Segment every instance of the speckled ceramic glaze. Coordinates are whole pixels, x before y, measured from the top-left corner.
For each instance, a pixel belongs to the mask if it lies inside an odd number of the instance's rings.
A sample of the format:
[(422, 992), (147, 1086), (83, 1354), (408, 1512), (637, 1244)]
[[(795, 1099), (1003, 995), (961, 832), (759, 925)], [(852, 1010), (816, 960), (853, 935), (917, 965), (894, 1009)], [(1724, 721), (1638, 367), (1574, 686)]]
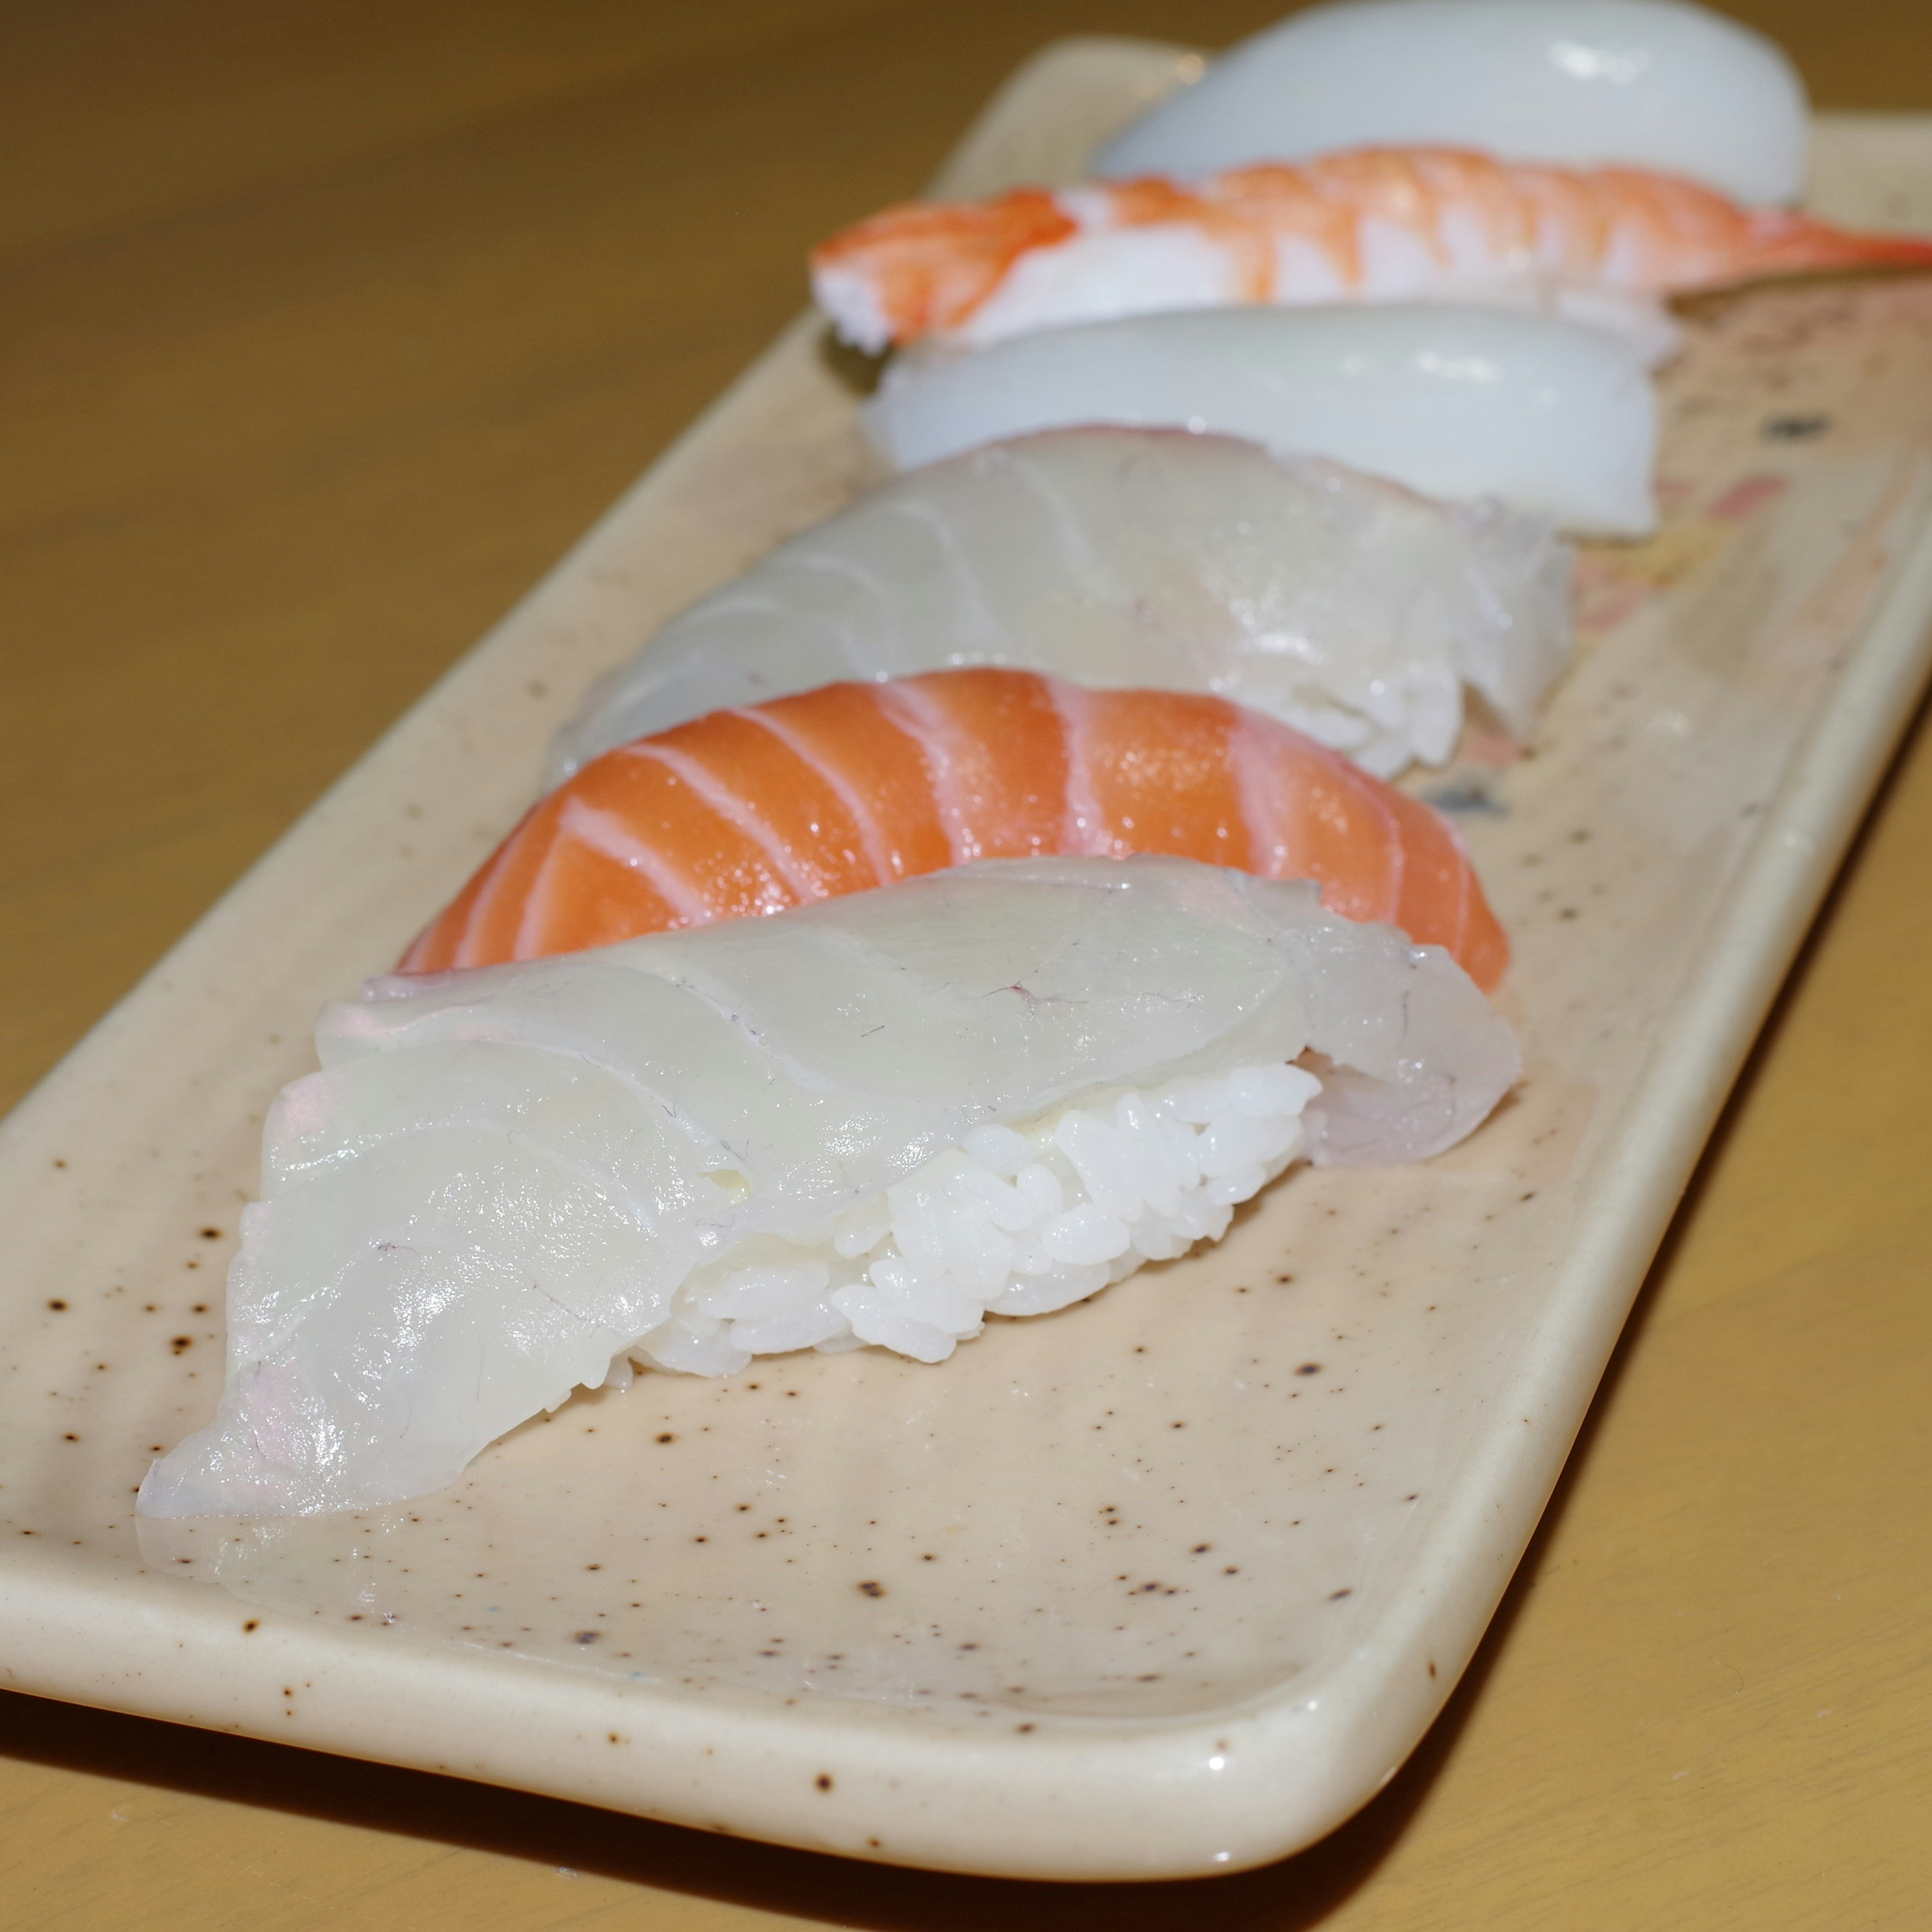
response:
[[(802, 323), (622, 502), (553, 578), (323, 800), (10, 1120), (0, 1138), (0, 1681), (22, 1689), (544, 1790), (711, 1828), (903, 1862), (1042, 1876), (1150, 1876), (1237, 1868), (1294, 1850), (1340, 1821), (1390, 1775), (1448, 1694), (1526, 1543), (1710, 1121), (1920, 685), (1932, 596), (1932, 280), (1767, 289), (1702, 308), (1666, 383), (1666, 528), (1650, 543), (1586, 554), (1582, 653), (1529, 753), (1471, 734), (1458, 766), (1419, 788), (1457, 812), (1517, 952), (1500, 1000), (1524, 1034), (1528, 1077), (1472, 1141), (1420, 1168), (1293, 1172), (1243, 1214), (1227, 1241), (1049, 1319), (1001, 1322), (938, 1370), (875, 1353), (776, 1358), (722, 1382), (656, 1374), (572, 1403), (495, 1444), (452, 1491), (380, 1514), (259, 1526), (134, 1528), (131, 1497), (152, 1454), (208, 1419), (221, 1377), (222, 1283), (268, 1099), (310, 1063), (306, 1031), (320, 1002), (387, 964), (527, 802), (545, 740), (586, 685), (674, 608), (862, 488), (870, 475), (850, 392)], [(1173, 79), (1183, 56), (1131, 42), (1078, 42), (1043, 56), (997, 101), (948, 177), (960, 191), (1071, 172), (1088, 145)], [(1932, 122), (1822, 124), (1820, 199), (1840, 218), (1932, 226)]]

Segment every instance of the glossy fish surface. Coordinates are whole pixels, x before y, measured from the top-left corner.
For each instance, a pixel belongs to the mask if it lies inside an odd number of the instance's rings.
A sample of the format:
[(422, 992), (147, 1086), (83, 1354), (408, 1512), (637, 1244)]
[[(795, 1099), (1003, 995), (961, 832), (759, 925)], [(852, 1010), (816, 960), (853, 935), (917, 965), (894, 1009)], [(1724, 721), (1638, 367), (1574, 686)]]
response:
[(1230, 437), (1177, 431), (1088, 428), (1052, 431), (970, 452), (899, 478), (778, 550), (668, 622), (636, 656), (602, 680), (559, 740), (550, 777), (556, 783), (606, 750), (724, 707), (752, 704), (836, 682), (983, 664), (1042, 671), (1087, 686), (1211, 692), (1296, 727), (1382, 776), (1450, 756), (1462, 724), (1466, 686), (1520, 739), (1530, 736), (1543, 696), (1568, 656), (1572, 555), (1544, 520), (1492, 503), (1442, 504), (1328, 461), (1292, 457)]
[[(844, 1270), (826, 1342), (902, 1344), (895, 1306), (963, 1340), (1006, 1294), (962, 1286), (957, 1257), (902, 1251), (853, 1213), (959, 1166), (973, 1150), (994, 1169), (1014, 1130), (1056, 1114), (1090, 1137), (1111, 1132), (1100, 1109), (1159, 1090), (1168, 1138), (1185, 1129), (1206, 1159), (1188, 1093), (1244, 1069), (1247, 1112), (1287, 1088), (1298, 1118), (1273, 1158), (1372, 1163), (1426, 1158), (1472, 1131), (1520, 1070), (1510, 1031), (1445, 953), (1322, 911), (1312, 889), (1169, 858), (984, 863), (788, 914), (480, 972), (377, 982), (324, 1011), (317, 1037), (322, 1069), (284, 1090), (266, 1125), (262, 1202), (247, 1210), (230, 1284), (228, 1378), (215, 1420), (150, 1470), (140, 1507), (149, 1516), (298, 1514), (376, 1506), (442, 1488), (496, 1436), (605, 1377), (614, 1355), (725, 1328), (728, 1318), (679, 1301), (694, 1277), (742, 1294), (744, 1276)], [(1072, 1295), (1106, 1286), (1107, 1263), (1022, 1257), (1015, 1283), (1072, 1270)], [(1071, 1235), (1112, 1216), (1077, 1208)], [(1258, 1166), (1221, 1199), (1263, 1184)], [(1319, 1055), (1318, 1077), (1286, 1064)]]
[(478, 967), (610, 945), (640, 934), (766, 915), (986, 858), (1166, 854), (1279, 878), (1313, 878), (1332, 911), (1399, 926), (1419, 944), (1443, 945), (1485, 987), (1501, 976), (1508, 950), (1455, 830), (1442, 815), (1286, 726), (1211, 695), (1143, 690), (1096, 691), (1022, 670), (975, 668), (878, 682), (836, 684), (759, 706), (723, 710), (603, 754), (536, 806), (404, 957), (405, 972)]

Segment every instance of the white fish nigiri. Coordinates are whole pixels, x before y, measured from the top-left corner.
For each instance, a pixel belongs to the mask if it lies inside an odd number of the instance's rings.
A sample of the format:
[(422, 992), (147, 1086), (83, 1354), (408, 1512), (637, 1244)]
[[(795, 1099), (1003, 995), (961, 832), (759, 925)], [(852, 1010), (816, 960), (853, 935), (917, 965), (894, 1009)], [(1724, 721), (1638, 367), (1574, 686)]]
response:
[[(731, 1372), (758, 1352), (874, 1344), (937, 1360), (993, 1313), (1048, 1312), (1226, 1228), (1233, 1208), (1294, 1160), (1377, 1163), (1426, 1157), (1471, 1132), (1519, 1073), (1510, 1032), (1447, 954), (1322, 912), (1311, 885), (1270, 883), (1182, 860), (988, 862), (802, 909), (518, 965), (386, 982), (325, 1012), (318, 1034), (322, 1070), (284, 1090), (266, 1126), (262, 1202), (247, 1210), (230, 1286), (228, 1377), (215, 1420), (153, 1466), (140, 1501), (148, 1516), (294, 1514), (378, 1506), (446, 1486), (490, 1441), (606, 1375), (619, 1354), (700, 1373)], [(1323, 1057), (1320, 1078), (1289, 1064), (1310, 1049)]]
[(549, 781), (554, 784), (603, 752), (704, 715), (856, 678), (884, 679), (970, 664), (1036, 670), (1095, 687), (1210, 692), (1281, 719), (1386, 777), (1415, 760), (1441, 764), (1454, 748), (1468, 684), (1520, 738), (1528, 736), (1544, 694), (1568, 656), (1571, 554), (1544, 520), (1492, 504), (1444, 505), (1332, 464), (1213, 434), (1100, 428), (1052, 431), (985, 447), (908, 474), (788, 543), (674, 618), (638, 654), (602, 680), (557, 740)]
[(1200, 82), (1160, 103), (1099, 151), (1094, 172), (1114, 178), (1154, 172), (1193, 176), (1228, 167), (1385, 144), (1462, 146), (1511, 159), (1590, 166), (1619, 163), (1684, 176), (1750, 205), (1795, 202), (1803, 185), (1809, 120), (1805, 91), (1792, 64), (1772, 40), (1712, 10), (1677, 0), (1349, 0), (1300, 13), (1242, 43), (1210, 64)]
[(1438, 498), (1496, 499), (1580, 532), (1645, 535), (1657, 520), (1651, 485), (1658, 428), (1655, 397), (1640, 359), (1611, 334), (1539, 314), (1442, 304), (1208, 310), (1148, 315), (1022, 335), (971, 353), (937, 351), (896, 359), (865, 414), (868, 433), (900, 469), (932, 463), (979, 445), (1052, 428), (1100, 423), (1216, 432), (1348, 464)]

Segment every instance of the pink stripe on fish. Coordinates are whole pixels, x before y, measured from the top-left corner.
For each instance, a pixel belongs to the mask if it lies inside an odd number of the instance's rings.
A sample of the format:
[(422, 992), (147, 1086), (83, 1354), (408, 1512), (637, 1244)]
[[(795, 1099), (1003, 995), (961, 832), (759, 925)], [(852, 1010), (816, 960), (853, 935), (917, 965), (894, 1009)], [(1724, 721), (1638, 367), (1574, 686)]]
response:
[(881, 711), (919, 745), (930, 775), (935, 812), (945, 832), (954, 864), (969, 863), (982, 856), (981, 843), (971, 824), (968, 802), (962, 797), (952, 742), (956, 727), (944, 710), (920, 688), (916, 681), (908, 680), (874, 686)]
[[(800, 901), (809, 901), (819, 896), (817, 880), (809, 871), (798, 866), (782, 840), (741, 796), (723, 784), (696, 760), (682, 752), (659, 743), (641, 740), (624, 748), (622, 754), (656, 761), (666, 768), (706, 806), (756, 844), (780, 878)], [(786, 903), (773, 898), (775, 907)]]
[(504, 890), (514, 858), (522, 850), (524, 838), (529, 836), (526, 831), (506, 841), (488, 863), (486, 880), (471, 904), (459, 943), (454, 950), (452, 962), (457, 967), (486, 963), (490, 956), (482, 950), (482, 936), (489, 923), (489, 914)]
[(892, 850), (864, 797), (842, 771), (824, 760), (804, 737), (780, 719), (756, 708), (734, 708), (728, 714), (766, 730), (826, 784), (857, 826), (865, 854), (881, 886), (890, 883), (900, 875)]
[(1089, 757), (1090, 700), (1088, 691), (1070, 680), (1054, 680), (1046, 687), (1063, 727), (1066, 763), (1066, 795), (1064, 852), (1086, 856), (1118, 856), (1105, 829), (1105, 820), (1092, 788)]
[(709, 923), (713, 916), (710, 907), (694, 883), (653, 847), (640, 839), (612, 814), (572, 798), (567, 800), (560, 817), (560, 836), (575, 839), (596, 852), (640, 874), (680, 916), (694, 925)]
[(1257, 712), (1240, 712), (1233, 738), (1236, 781), (1250, 841), (1251, 868), (1265, 877), (1282, 877), (1288, 847), (1284, 834), (1287, 812), (1282, 785), (1281, 758), (1273, 722)]

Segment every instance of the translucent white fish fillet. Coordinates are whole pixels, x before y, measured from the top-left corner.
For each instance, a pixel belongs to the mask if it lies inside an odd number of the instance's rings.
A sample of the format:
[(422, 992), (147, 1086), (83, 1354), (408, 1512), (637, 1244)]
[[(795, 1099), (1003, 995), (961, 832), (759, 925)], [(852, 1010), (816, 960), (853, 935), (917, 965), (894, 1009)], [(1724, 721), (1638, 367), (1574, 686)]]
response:
[(995, 444), (914, 472), (786, 544), (668, 623), (638, 655), (602, 680), (558, 739), (549, 777), (554, 784), (604, 750), (700, 716), (854, 678), (884, 678), (971, 664), (1042, 670), (1097, 687), (1210, 691), (1282, 719), (1386, 777), (1416, 759), (1440, 764), (1452, 752), (1462, 719), (1462, 686), (1472, 686), (1518, 736), (1526, 736), (1569, 648), (1571, 554), (1544, 520), (1492, 504), (1443, 505), (1326, 461), (1283, 455), (1233, 438), (1165, 431), (1084, 428)]
[(1792, 63), (1772, 40), (1710, 10), (1672, 0), (1349, 0), (1300, 13), (1240, 44), (1210, 65), (1202, 80), (1156, 106), (1097, 153), (1094, 170), (1102, 176), (1205, 173), (1217, 169), (1372, 146), (1436, 144), (1472, 147), (1509, 158), (1588, 165), (1620, 163), (1685, 176), (1750, 204), (1794, 202), (1802, 188), (1809, 122), (1804, 89)]
[[(620, 1352), (716, 1373), (765, 1348), (876, 1342), (932, 1356), (976, 1331), (984, 1312), (1036, 1312), (1092, 1292), (1150, 1254), (1180, 1252), (1293, 1157), (1372, 1163), (1426, 1157), (1469, 1132), (1518, 1075), (1510, 1033), (1446, 954), (1321, 912), (1313, 890), (1166, 858), (990, 862), (800, 910), (511, 967), (384, 982), (324, 1011), (318, 1037), (323, 1069), (284, 1090), (266, 1126), (262, 1202), (247, 1210), (230, 1285), (228, 1378), (215, 1421), (154, 1466), (140, 1494), (150, 1516), (289, 1514), (375, 1506), (443, 1487), (493, 1438), (606, 1374)], [(1312, 1050), (1319, 1078), (1286, 1064)]]
[(1495, 498), (1580, 532), (1637, 536), (1654, 527), (1655, 398), (1641, 361), (1612, 334), (1539, 314), (1422, 304), (1295, 309), (1238, 308), (1147, 315), (1020, 336), (970, 353), (938, 351), (896, 358), (865, 414), (868, 433), (900, 469), (933, 463), (972, 447), (1053, 428), (1097, 424), (1209, 430), (1344, 463), (1438, 498)]

